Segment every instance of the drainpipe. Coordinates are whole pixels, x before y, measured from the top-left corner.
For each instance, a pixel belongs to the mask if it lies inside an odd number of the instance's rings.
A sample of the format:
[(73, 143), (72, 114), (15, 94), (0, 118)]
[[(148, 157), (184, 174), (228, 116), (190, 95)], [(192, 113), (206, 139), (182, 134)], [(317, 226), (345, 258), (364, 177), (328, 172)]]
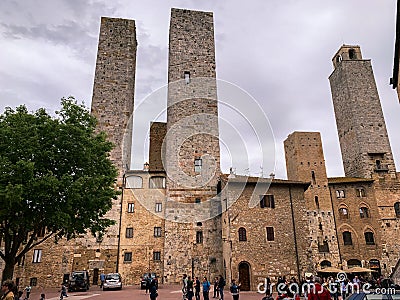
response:
[(126, 177), (124, 172), (123, 176), (122, 185), (121, 199), (120, 204), (119, 224), (118, 231), (118, 239), (117, 252), (116, 269), (116, 273), (119, 273), (119, 269), (120, 253), (121, 237), (122, 219), (123, 199), (126, 180)]
[(291, 188), (289, 185), (289, 193), (291, 210), (292, 222), (294, 237), (295, 250), (296, 258), (297, 274), (298, 278), (298, 282), (301, 282), (300, 269), (299, 257), (298, 252), (298, 247), (297, 243), (296, 230), (293, 205), (292, 199), (292, 195)]

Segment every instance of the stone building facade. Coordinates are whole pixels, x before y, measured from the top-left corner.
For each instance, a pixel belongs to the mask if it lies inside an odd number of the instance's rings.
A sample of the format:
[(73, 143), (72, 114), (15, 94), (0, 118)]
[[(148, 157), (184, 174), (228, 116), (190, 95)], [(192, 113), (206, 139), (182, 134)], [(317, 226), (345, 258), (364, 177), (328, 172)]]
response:
[[(363, 59), (359, 46), (342, 46), (333, 58), (334, 70), (330, 77), (335, 112), (346, 177), (328, 179), (320, 134), (316, 132), (294, 132), (284, 141), (288, 179), (260, 178), (221, 173), (213, 14), (172, 8), (169, 47), (167, 123), (153, 122), (150, 129), (149, 162), (140, 170), (130, 170), (136, 55), (136, 34), (134, 20), (102, 18), (91, 112), (99, 119), (98, 129), (104, 131), (115, 145), (111, 158), (119, 170), (117, 185), (121, 192), (108, 216), (117, 222), (99, 237), (82, 236), (70, 242), (60, 241), (57, 245), (50, 241), (40, 245), (26, 255), (26, 259), (17, 266), (15, 274), (21, 285), (57, 286), (72, 270), (89, 269), (92, 284), (98, 284), (99, 273), (120, 272), (126, 285), (138, 284), (144, 273), (155, 272), (164, 284), (180, 283), (182, 274), (212, 277), (222, 275), (229, 281), (235, 278), (242, 283), (242, 289), (253, 289), (268, 276), (273, 281), (284, 275), (301, 280), (306, 272), (316, 273), (328, 265), (346, 270), (352, 266), (359, 265), (373, 269), (386, 276), (399, 273), (399, 252), (400, 188), (370, 61)], [(41, 261), (32, 263), (33, 252), (41, 250)]]

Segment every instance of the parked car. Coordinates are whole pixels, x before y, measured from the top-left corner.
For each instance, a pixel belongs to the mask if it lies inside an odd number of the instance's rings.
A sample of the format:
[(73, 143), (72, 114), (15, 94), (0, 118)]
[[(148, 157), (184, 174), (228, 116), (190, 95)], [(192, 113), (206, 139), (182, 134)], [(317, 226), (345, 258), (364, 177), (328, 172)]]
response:
[[(146, 289), (147, 281), (149, 277), (149, 273), (145, 273), (142, 278), (140, 283), (141, 289)], [(150, 277), (152, 281), (153, 280), (156, 278), (156, 274), (154, 273), (150, 273)], [(158, 288), (158, 282), (156, 282), (156, 288)]]
[(118, 273), (110, 273), (105, 275), (105, 280), (103, 286), (103, 290), (113, 289), (117, 289), (121, 290), (122, 288), (122, 278), (120, 274)]
[(90, 287), (89, 280), (89, 275), (88, 271), (84, 270), (85, 271), (73, 271), (70, 276), (69, 279), (68, 286), (68, 290), (69, 292), (74, 291), (79, 291), (77, 290), (85, 291), (89, 290), (89, 285)]

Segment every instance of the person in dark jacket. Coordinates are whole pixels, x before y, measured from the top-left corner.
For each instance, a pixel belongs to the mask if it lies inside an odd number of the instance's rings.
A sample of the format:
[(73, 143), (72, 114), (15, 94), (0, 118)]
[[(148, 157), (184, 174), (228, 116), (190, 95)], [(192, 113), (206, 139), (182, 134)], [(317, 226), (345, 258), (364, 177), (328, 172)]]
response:
[(157, 300), (155, 299), (159, 296), (158, 295), (157, 289), (155, 285), (152, 285), (150, 289), (150, 300)]

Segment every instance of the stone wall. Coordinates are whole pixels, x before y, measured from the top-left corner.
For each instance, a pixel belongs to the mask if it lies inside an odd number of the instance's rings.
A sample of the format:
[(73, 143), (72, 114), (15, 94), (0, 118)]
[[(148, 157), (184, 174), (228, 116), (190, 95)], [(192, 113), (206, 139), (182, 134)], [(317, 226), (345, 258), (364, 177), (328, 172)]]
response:
[(150, 129), (150, 135), (149, 158), (149, 171), (163, 171), (164, 167), (162, 159), (163, 146), (165, 147), (164, 141), (166, 134), (167, 124), (162, 122), (151, 122)]

